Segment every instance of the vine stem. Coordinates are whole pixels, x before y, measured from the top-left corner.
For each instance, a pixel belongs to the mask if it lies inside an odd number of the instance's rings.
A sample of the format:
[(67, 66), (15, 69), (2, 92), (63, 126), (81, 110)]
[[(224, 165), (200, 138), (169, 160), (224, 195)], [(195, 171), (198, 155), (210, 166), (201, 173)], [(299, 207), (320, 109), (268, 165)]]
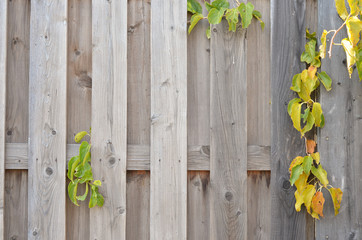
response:
[(332, 48), (334, 44), (334, 39), (340, 30), (345, 26), (347, 21), (351, 15), (351, 13), (347, 18), (345, 22), (336, 30), (333, 30), (334, 32), (333, 36), (332, 36), (329, 50), (328, 55), (329, 53), (329, 58), (333, 57), (332, 56)]

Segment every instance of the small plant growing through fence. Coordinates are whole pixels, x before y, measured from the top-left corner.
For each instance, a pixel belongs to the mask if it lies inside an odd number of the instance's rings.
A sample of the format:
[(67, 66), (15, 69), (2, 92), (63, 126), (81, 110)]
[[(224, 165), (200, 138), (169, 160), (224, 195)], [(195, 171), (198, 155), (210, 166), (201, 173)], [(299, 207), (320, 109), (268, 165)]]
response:
[[(98, 189), (101, 185), (101, 180), (94, 180), (93, 177), (92, 168), (90, 164), (91, 162), (91, 144), (86, 141), (82, 141), (82, 139), (87, 136), (91, 139), (91, 129), (89, 133), (85, 131), (79, 132), (75, 137), (75, 142), (79, 143), (81, 140), (82, 142), (79, 148), (79, 155), (71, 158), (68, 164), (68, 168), (67, 177), (69, 178), (70, 182), (68, 186), (68, 194), (70, 199), (75, 205), (79, 206), (78, 201), (84, 201), (87, 197), (90, 187), (91, 195), (90, 193), (89, 209), (97, 205), (101, 207), (104, 203), (104, 197), (100, 194)], [(85, 184), (86, 188), (85, 193), (79, 196), (77, 194), (78, 186), (81, 184)]]

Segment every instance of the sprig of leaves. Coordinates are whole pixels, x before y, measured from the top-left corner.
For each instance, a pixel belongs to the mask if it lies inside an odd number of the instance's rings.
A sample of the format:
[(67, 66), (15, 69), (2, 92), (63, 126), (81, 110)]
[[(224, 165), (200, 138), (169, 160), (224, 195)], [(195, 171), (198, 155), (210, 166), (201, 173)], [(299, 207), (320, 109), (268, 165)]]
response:
[[(251, 23), (253, 17), (259, 21), (263, 30), (265, 25), (261, 18), (261, 13), (254, 9), (254, 5), (249, 2), (247, 3), (240, 3), (236, 8), (230, 8), (230, 3), (226, 0), (216, 0), (210, 3), (205, 1), (205, 7), (208, 12), (207, 16), (203, 16), (203, 9), (201, 5), (198, 1), (194, 0), (188, 0), (187, 3), (187, 11), (193, 14), (191, 18), (188, 33), (189, 31), (189, 35), (193, 29), (200, 20), (204, 19), (208, 19), (208, 23), (215, 25), (220, 23), (223, 18), (225, 18), (229, 25), (229, 31), (235, 32), (238, 26), (242, 26), (243, 28), (247, 28)], [(206, 36), (210, 39), (210, 25), (206, 31)]]
[[(315, 152), (316, 141), (306, 139), (304, 135), (315, 127), (323, 127), (325, 123), (322, 108), (320, 103), (315, 101), (311, 98), (312, 93), (317, 90), (321, 82), (327, 91), (331, 91), (332, 80), (326, 72), (317, 72), (321, 65), (321, 56), (325, 55), (325, 48), (321, 47), (319, 52), (316, 51), (317, 45), (316, 33), (309, 33), (307, 28), (306, 35), (308, 40), (305, 46), (305, 50), (302, 54), (300, 60), (308, 65), (308, 68), (293, 77), (291, 90), (297, 93), (299, 97), (291, 100), (288, 105), (288, 114), (290, 115), (294, 128), (300, 132), (301, 136), (305, 138), (306, 149), (306, 156), (299, 156), (293, 159), (289, 168), (291, 185), (295, 185), (297, 189), (295, 192), (296, 201), (295, 206), (296, 211), (300, 212), (302, 204), (304, 204), (309, 214), (314, 218), (319, 219), (319, 215), (323, 217), (323, 208), (325, 200), (322, 191), (323, 187), (330, 192), (334, 205), (335, 213), (337, 215), (339, 210), (343, 194), (342, 189), (330, 187), (326, 172), (323, 168), (320, 162), (320, 156), (319, 152)], [(325, 35), (322, 35), (322, 43), (326, 42)]]
[[(104, 197), (100, 194), (98, 189), (101, 185), (101, 180), (94, 180), (93, 177), (92, 169), (90, 164), (91, 160), (91, 145), (86, 141), (82, 141), (79, 148), (79, 155), (71, 158), (68, 164), (68, 168), (67, 177), (69, 178), (70, 182), (68, 186), (68, 195), (70, 199), (75, 205), (79, 206), (78, 201), (84, 201), (87, 197), (89, 190), (89, 186), (91, 192), (90, 196), (89, 207), (91, 208), (97, 205), (101, 207), (104, 203)], [(83, 131), (76, 134), (75, 138), (75, 142), (79, 143), (85, 136), (91, 136), (89, 132)], [(77, 191), (80, 184), (85, 184), (86, 188), (84, 195), (78, 195)]]

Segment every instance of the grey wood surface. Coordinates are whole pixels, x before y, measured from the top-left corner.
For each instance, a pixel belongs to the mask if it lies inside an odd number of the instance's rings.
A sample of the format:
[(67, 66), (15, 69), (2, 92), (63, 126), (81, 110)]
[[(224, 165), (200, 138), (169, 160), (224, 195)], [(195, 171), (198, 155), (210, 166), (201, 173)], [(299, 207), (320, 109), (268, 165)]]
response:
[(29, 149), (28, 214), (28, 239), (65, 239), (66, 235), (65, 230), (65, 195), (66, 189), (65, 185), (66, 161), (66, 115), (67, 67), (67, 1), (58, 0), (50, 3), (42, 1), (31, 1), (30, 34), (29, 101)]
[[(143, 166), (144, 160), (147, 160), (147, 169), (142, 170), (149, 170), (150, 166), (149, 156), (150, 142), (150, 118), (151, 114), (150, 95), (151, 90), (150, 86), (151, 82), (150, 67), (151, 62), (150, 53), (150, 38), (151, 4), (151, 0), (130, 0), (128, 3), (128, 60), (128, 112), (127, 116), (128, 120), (128, 130), (127, 139), (129, 146), (128, 151), (127, 164), (128, 170), (136, 170), (141, 164), (131, 167), (131, 152), (135, 151), (137, 159), (141, 160)], [(150, 237), (150, 171), (127, 171), (127, 225), (126, 234), (128, 239), (148, 240)], [(137, 152), (138, 146), (143, 146), (147, 150), (147, 154)]]
[[(29, 61), (30, 1), (16, 0), (8, 1), (8, 26), (7, 49), (8, 53), (7, 62), (7, 78), (6, 95), (7, 101), (6, 106), (7, 110), (6, 117), (6, 140), (7, 144), (12, 143), (28, 143), (28, 125), (29, 78)], [(27, 195), (28, 189), (28, 177), (27, 170), (15, 171), (7, 170), (5, 177), (6, 190), (5, 193), (5, 219), (5, 239), (15, 238), (22, 239), (27, 239), (28, 211), (27, 212), (28, 201)], [(27, 144), (25, 145), (23, 150), (27, 153), (28, 149)]]
[(8, 1), (0, 2), (0, 30), (1, 34), (0, 39), (0, 239), (3, 239), (5, 236), (4, 210), (5, 198), (5, 130), (6, 108), (6, 88), (7, 54), (7, 45), (8, 23)]
[[(326, 71), (331, 77), (333, 81), (331, 91), (327, 92), (321, 87), (320, 101), (324, 111), (325, 121), (325, 127), (320, 130), (318, 147), (321, 157), (321, 163), (327, 172), (330, 184), (336, 188), (340, 188), (343, 192), (343, 198), (339, 215), (334, 216), (333, 204), (328, 191), (322, 191), (326, 200), (324, 206), (324, 219), (316, 222), (316, 239), (362, 239), (362, 211), (361, 198), (362, 188), (361, 179), (362, 165), (361, 161), (362, 155), (362, 142), (361, 138), (362, 130), (361, 118), (362, 110), (362, 87), (361, 83), (358, 79), (357, 68), (354, 72), (351, 79), (349, 79), (345, 62), (346, 56), (342, 46), (334, 46), (331, 59), (325, 59), (322, 63), (322, 70)], [(329, 1), (322, 0), (318, 2), (318, 29), (319, 37), (322, 33), (323, 29), (337, 29), (343, 23), (337, 14), (334, 4)], [(339, 33), (335, 39), (337, 43), (347, 36), (345, 29)]]
[(92, 0), (92, 41), (93, 47), (92, 66), (92, 160), (93, 171), (95, 179), (100, 179), (102, 183), (100, 190), (105, 199), (104, 204), (102, 208), (98, 207), (91, 209), (90, 214), (92, 221), (90, 232), (91, 239), (107, 239), (112, 240), (119, 239), (126, 240), (126, 175), (127, 153), (127, 1), (102, 1)]
[[(92, 65), (92, 9), (91, 0), (68, 0), (68, 48), (67, 95), (67, 144), (74, 144), (74, 138), (75, 134), (84, 130), (88, 131), (91, 125)], [(67, 239), (71, 240), (86, 239), (90, 239), (90, 213), (88, 205), (89, 197), (78, 207), (71, 202), (68, 196), (66, 196), (66, 215), (67, 221), (66, 229)], [(84, 193), (85, 189), (84, 183), (78, 189), (79, 194)], [(78, 155), (79, 148), (77, 148), (73, 155), (69, 155), (69, 150), (66, 155), (71, 157)]]
[(224, 19), (222, 23), (211, 28), (211, 40), (210, 44), (211, 58), (211, 68), (210, 121), (211, 136), (210, 151), (210, 179), (211, 183), (210, 200), (210, 239), (247, 239), (247, 81), (246, 60), (247, 56), (246, 51), (246, 29), (238, 29), (236, 33), (229, 33), (227, 23)]
[(307, 239), (307, 233), (308, 229), (305, 211), (300, 212), (296, 212), (294, 207), (295, 201), (294, 195), (295, 187), (291, 187), (289, 181), (289, 164), (293, 158), (303, 153), (303, 143), (299, 133), (293, 127), (290, 118), (287, 112), (287, 104), (292, 98), (296, 97), (290, 89), (292, 77), (305, 68), (305, 64), (300, 62), (300, 56), (304, 50), (305, 38), (305, 22), (306, 0), (301, 0), (285, 1), (273, 0), (271, 2), (271, 80), (272, 102), (272, 131), (271, 140), (272, 144), (271, 175), (271, 239)]
[(187, 238), (187, 166), (187, 50), (187, 1), (173, 1), (153, 0), (151, 6), (151, 113), (151, 152), (150, 157), (151, 161), (150, 222), (150, 240), (167, 239), (178, 239), (182, 240)]

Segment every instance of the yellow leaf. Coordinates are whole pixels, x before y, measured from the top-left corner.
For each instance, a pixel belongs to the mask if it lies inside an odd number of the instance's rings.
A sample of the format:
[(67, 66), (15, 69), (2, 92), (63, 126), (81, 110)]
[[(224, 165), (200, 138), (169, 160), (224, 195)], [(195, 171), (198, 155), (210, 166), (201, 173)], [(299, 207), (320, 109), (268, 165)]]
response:
[(295, 185), (297, 189), (299, 192), (303, 192), (303, 191), (306, 187), (307, 186), (307, 182), (309, 175), (308, 175), (303, 172), (295, 182)]
[(320, 50), (320, 56), (323, 60), (325, 58), (326, 52), (326, 41), (327, 31), (325, 30), (324, 29), (321, 37), (321, 44), (319, 48)]
[(353, 47), (357, 46), (358, 43), (360, 38), (360, 33), (362, 29), (362, 22), (358, 17), (354, 16), (352, 17), (350, 17), (346, 23), (347, 33), (349, 38), (351, 42)]
[(316, 191), (315, 187), (313, 186), (315, 185), (307, 185), (307, 187), (305, 189), (302, 194), (304, 203), (309, 214), (310, 212), (311, 214), (310, 208), (312, 203), (312, 199)]
[(303, 157), (299, 156), (295, 158), (294, 158), (290, 165), (289, 172), (291, 172), (293, 167), (295, 167), (297, 165), (301, 165), (299, 164), (303, 163)]
[(329, 191), (331, 195), (333, 202), (335, 211), (335, 215), (337, 215), (339, 212), (341, 201), (342, 201), (343, 193), (340, 188), (330, 188)]
[(346, 38), (341, 41), (342, 45), (346, 53), (347, 61), (347, 66), (349, 74), (350, 79), (353, 71), (353, 66), (356, 62), (356, 54), (350, 41)]
[(293, 104), (291, 108), (291, 118), (293, 122), (293, 125), (296, 130), (301, 131), (300, 121), (301, 119), (300, 114), (301, 116), (301, 108), (302, 104), (300, 104), (296, 102), (296, 103)]
[(319, 164), (320, 162), (320, 156), (319, 152), (315, 152), (317, 153), (312, 153), (311, 156), (316, 162), (316, 164)]
[(322, 216), (323, 218), (323, 207), (325, 200), (322, 192), (318, 192), (313, 196), (312, 201), (312, 207), (311, 205), (313, 212), (312, 217), (319, 219), (318, 215)]
[(313, 66), (309, 66), (308, 70), (307, 70), (309, 78), (313, 79), (315, 76), (317, 69), (317, 68)]
[(324, 119), (322, 110), (321, 105), (320, 103), (316, 102), (313, 103), (312, 115), (314, 116), (315, 120), (315, 125), (318, 127), (323, 127), (324, 123)]
[(345, 5), (345, 0), (335, 0), (335, 5), (338, 13), (340, 17), (344, 20), (348, 17), (348, 13)]
[(295, 206), (296, 211), (299, 212), (301, 210), (301, 206), (304, 202), (302, 195), (297, 191), (299, 190), (295, 191), (295, 197), (296, 201)]
[(359, 12), (359, 7), (358, 9), (359, 1), (360, 0), (348, 0), (348, 1), (350, 8), (351, 12), (350, 10), (351, 15), (354, 15)]

